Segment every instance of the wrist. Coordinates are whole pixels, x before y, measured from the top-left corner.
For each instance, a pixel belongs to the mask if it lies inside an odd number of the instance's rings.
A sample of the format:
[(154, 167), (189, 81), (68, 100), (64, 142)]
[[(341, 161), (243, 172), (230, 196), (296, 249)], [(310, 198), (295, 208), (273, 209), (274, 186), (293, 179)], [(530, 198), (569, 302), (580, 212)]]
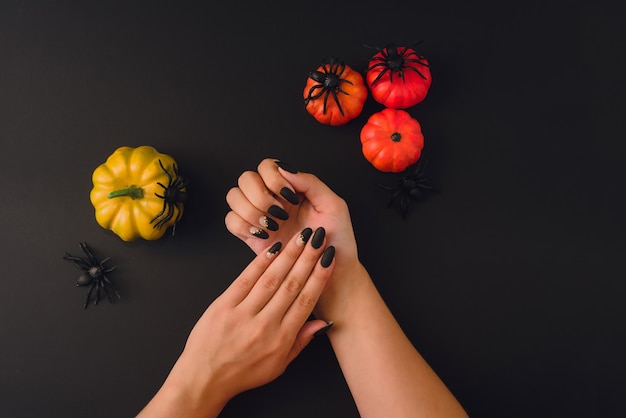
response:
[(352, 315), (353, 307), (358, 304), (362, 294), (373, 285), (365, 267), (361, 264), (359, 260), (355, 258), (355, 261), (348, 265), (336, 266), (329, 283), (319, 301), (314, 313), (319, 318), (333, 321), (338, 325), (347, 320)]
[(200, 371), (196, 361), (195, 368), (193, 361), (188, 360), (184, 352), (174, 366), (164, 383), (155, 396), (138, 417), (176, 417), (180, 416), (204, 418), (217, 417), (230, 399), (212, 376), (208, 376), (205, 371)]

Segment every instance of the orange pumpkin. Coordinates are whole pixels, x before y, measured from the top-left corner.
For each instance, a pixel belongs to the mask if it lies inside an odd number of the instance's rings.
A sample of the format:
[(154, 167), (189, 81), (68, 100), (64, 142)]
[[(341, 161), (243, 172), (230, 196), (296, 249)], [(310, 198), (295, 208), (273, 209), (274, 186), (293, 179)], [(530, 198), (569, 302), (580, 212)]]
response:
[(418, 161), (424, 145), (424, 139), (419, 122), (406, 111), (398, 109), (387, 108), (372, 115), (362, 129), (360, 135), (363, 155), (374, 167), (383, 172), (401, 172), (405, 170), (411, 165)]
[(366, 99), (368, 95), (368, 91), (361, 74), (334, 57), (329, 57), (314, 71), (310, 73), (304, 88), (303, 96), (306, 110), (317, 120), (321, 123), (333, 126), (343, 125), (355, 118), (361, 113)]

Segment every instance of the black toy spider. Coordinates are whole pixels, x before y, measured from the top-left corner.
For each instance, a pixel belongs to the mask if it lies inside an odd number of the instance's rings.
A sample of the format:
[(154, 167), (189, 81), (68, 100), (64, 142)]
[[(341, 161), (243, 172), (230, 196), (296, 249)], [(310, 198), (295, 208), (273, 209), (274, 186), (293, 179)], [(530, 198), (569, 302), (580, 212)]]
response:
[(333, 57), (329, 57), (324, 60), (321, 66), (322, 71), (314, 71), (310, 73), (309, 77), (318, 83), (309, 89), (307, 97), (304, 102), (306, 107), (311, 100), (314, 100), (324, 95), (323, 104), (323, 113), (326, 114), (326, 108), (329, 95), (331, 94), (341, 114), (344, 115), (338, 96), (339, 93), (344, 94), (349, 94), (341, 89), (341, 84), (345, 82), (351, 84), (352, 82), (341, 77), (345, 69), (345, 64)]
[(97, 305), (100, 299), (101, 290), (105, 293), (109, 301), (113, 303), (112, 292), (119, 300), (121, 297), (113, 284), (106, 276), (106, 274), (112, 272), (116, 266), (106, 267), (105, 263), (110, 260), (110, 257), (100, 261), (96, 258), (85, 242), (80, 242), (79, 245), (86, 257), (81, 257), (73, 256), (67, 253), (62, 258), (72, 261), (77, 267), (83, 271), (77, 281), (77, 286), (85, 286), (89, 285), (89, 289), (87, 295), (84, 305), (84, 310), (88, 307), (94, 289), (97, 291), (93, 300), (94, 305)]
[(405, 220), (407, 217), (409, 208), (412, 201), (421, 201), (425, 196), (425, 192), (433, 191), (437, 192), (438, 190), (428, 184), (429, 180), (425, 173), (428, 162), (425, 158), (421, 158), (413, 167), (406, 170), (402, 173), (398, 175), (399, 179), (396, 184), (392, 186), (381, 184), (378, 185), (386, 190), (391, 191), (392, 195), (388, 203), (388, 207), (393, 206), (396, 201), (399, 200), (400, 211)]
[[(390, 81), (393, 81), (393, 76), (396, 72), (404, 82), (404, 70), (412, 70), (425, 80), (426, 78), (415, 66), (406, 64), (411, 63), (415, 63), (423, 66), (428, 67), (428, 63), (424, 61), (424, 57), (419, 55), (408, 47), (397, 47), (392, 43), (388, 43), (385, 48), (374, 47), (382, 56), (374, 56), (370, 61), (370, 65), (367, 71), (371, 70), (378, 67), (385, 67), (371, 83), (373, 85), (382, 78), (384, 74), (389, 73)], [(372, 65), (372, 61), (378, 61)]]
[[(168, 182), (167, 186), (159, 182), (157, 184), (164, 189), (163, 195), (155, 194), (158, 197), (163, 199), (164, 201), (162, 210), (150, 220), (150, 224), (154, 223), (153, 227), (156, 229), (160, 229), (173, 217), (174, 209), (178, 203), (183, 203), (187, 200), (186, 187), (188, 182), (179, 175), (177, 166), (174, 162), (172, 166), (174, 177), (165, 169), (160, 159), (159, 164), (161, 168), (166, 174), (168, 178)], [(174, 224), (173, 233), (174, 233), (176, 224), (180, 219), (182, 215), (182, 212), (179, 207), (178, 214)]]

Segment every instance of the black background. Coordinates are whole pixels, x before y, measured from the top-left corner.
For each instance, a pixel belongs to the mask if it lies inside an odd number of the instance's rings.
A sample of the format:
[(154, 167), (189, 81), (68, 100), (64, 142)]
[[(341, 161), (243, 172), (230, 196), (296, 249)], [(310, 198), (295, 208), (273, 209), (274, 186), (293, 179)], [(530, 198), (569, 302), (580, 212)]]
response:
[[(624, 194), (626, 151), (624, 129), (625, 28), (615, 2), (418, 2), (414, 1), (306, 2), (162, 2), (88, 1), (3, 1), (0, 6), (0, 225), (2, 240), (0, 284), (0, 416), (129, 417), (138, 412), (163, 382), (196, 319), (252, 258), (252, 252), (224, 229), (223, 218), (228, 209), (224, 196), (242, 171), (255, 168), (264, 157), (277, 157), (324, 180), (350, 204), (361, 259), (409, 337), (473, 417), (623, 417), (626, 366), (624, 245), (626, 200)], [(413, 208), (407, 221), (386, 206), (388, 195), (376, 185), (391, 178), (375, 170), (361, 155), (359, 133), (368, 116), (383, 108), (369, 99), (361, 116), (342, 128), (320, 125), (304, 111), (301, 95), (307, 75), (329, 54), (363, 72), (373, 51), (363, 45), (408, 44), (421, 40), (420, 52), (430, 60), (434, 81), (427, 99), (409, 110), (422, 124), (430, 162), (429, 177), (442, 191)], [(151, 145), (175, 158), (190, 181), (187, 210), (175, 233), (157, 241), (126, 243), (96, 224), (89, 198), (92, 171), (121, 145)], [(326, 338), (316, 339), (276, 382), (234, 398), (224, 411), (223, 417), (354, 417), (359, 416)], [(80, 254), (77, 242), (85, 240), (100, 256), (111, 256), (118, 269), (111, 275), (124, 297), (119, 303), (81, 309), (86, 289), (73, 287), (79, 271), (61, 256), (66, 252)]]

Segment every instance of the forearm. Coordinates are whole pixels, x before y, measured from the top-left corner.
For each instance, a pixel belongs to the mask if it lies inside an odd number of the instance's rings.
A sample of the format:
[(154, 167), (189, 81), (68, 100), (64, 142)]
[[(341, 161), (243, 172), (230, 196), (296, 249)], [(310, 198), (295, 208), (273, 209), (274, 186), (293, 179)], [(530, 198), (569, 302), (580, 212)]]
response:
[(227, 403), (228, 399), (221, 399), (219, 388), (212, 390), (212, 383), (203, 377), (195, 376), (195, 371), (192, 364), (187, 365), (183, 355), (175, 365), (164, 383), (155, 396), (137, 416), (139, 418), (166, 418), (183, 416), (193, 418), (212, 418), (217, 417)]
[(352, 277), (337, 277), (338, 280), (348, 280), (352, 283), (350, 296), (343, 299), (340, 309), (333, 309), (333, 319), (335, 324), (328, 334), (339, 363), (362, 417), (378, 417), (382, 416), (405, 417), (462, 417), (466, 415), (462, 408), (444, 384), (412, 345), (383, 301), (363, 266), (359, 265)]

